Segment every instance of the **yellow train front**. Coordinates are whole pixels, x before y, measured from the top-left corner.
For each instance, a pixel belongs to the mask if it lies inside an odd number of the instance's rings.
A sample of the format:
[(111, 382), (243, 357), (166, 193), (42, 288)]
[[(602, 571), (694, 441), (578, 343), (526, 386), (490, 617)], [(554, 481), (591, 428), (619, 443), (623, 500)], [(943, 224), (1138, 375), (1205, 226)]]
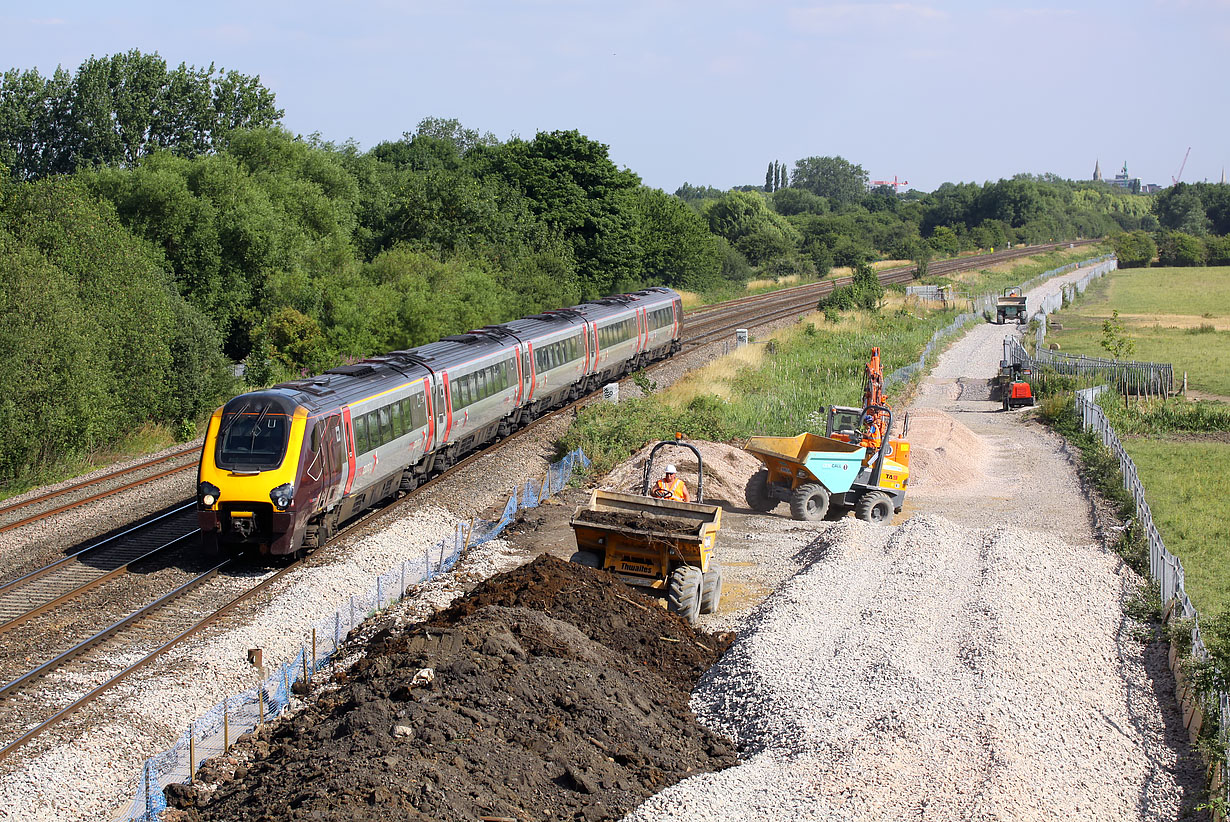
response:
[(289, 554), (301, 543), (305, 523), (296, 522), (295, 497), (303, 492), (298, 471), (309, 413), (280, 391), (265, 391), (238, 396), (213, 413), (206, 433), (198, 475), (197, 512), (205, 550), (216, 550), (220, 543), (233, 551), (257, 547), (262, 553)]

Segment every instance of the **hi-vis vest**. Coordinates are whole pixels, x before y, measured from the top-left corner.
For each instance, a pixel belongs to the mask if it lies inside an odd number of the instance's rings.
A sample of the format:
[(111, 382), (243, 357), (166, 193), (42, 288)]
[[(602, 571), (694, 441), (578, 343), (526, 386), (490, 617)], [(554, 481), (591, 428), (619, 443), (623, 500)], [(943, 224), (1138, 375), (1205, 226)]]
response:
[(656, 482), (650, 496), (661, 499), (673, 499), (679, 501), (685, 501), (686, 487), (683, 481), (677, 478), (672, 482), (668, 482), (664, 479), (661, 479)]

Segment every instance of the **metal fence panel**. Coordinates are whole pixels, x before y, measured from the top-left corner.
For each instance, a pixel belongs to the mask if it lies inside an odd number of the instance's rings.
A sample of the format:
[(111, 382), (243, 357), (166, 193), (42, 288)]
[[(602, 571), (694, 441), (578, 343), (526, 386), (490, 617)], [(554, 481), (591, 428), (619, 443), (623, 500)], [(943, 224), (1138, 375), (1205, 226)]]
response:
[(338, 649), (350, 632), (373, 614), (404, 598), (409, 588), (452, 568), (466, 547), (494, 539), (511, 522), (518, 510), (534, 507), (566, 486), (575, 469), (589, 467), (590, 461), (579, 448), (549, 467), (542, 481), (527, 483), (519, 499), (515, 489), (497, 522), (475, 521), (458, 523), (453, 535), (426, 549), (423, 556), (410, 557), (374, 578), (368, 593), (349, 597), (332, 615), (307, 628), (299, 654), (273, 670), (261, 684), (226, 699), (200, 716), (169, 749), (149, 758), (136, 776), (133, 800), (119, 819), (157, 822), (166, 808), (164, 790), (169, 784), (186, 782), (205, 760), (223, 754), (239, 736), (282, 714), (291, 706), (294, 684), (309, 679), (336, 659)]

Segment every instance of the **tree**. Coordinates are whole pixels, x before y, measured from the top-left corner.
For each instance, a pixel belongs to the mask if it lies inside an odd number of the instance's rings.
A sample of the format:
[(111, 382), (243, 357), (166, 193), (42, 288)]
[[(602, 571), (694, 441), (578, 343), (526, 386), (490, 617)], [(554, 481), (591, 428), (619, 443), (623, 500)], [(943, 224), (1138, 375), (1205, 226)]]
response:
[(642, 186), (637, 192), (636, 199), (643, 264), (643, 273), (645, 281), (691, 290), (702, 290), (719, 285), (721, 278), (722, 252), (716, 237), (709, 232), (704, 220), (683, 202), (658, 190)]
[(283, 112), (276, 107), (273, 93), (261, 85), (259, 78), (236, 73), (183, 66), (169, 72), (164, 60), (156, 53), (146, 55), (134, 49), (125, 53), (86, 60), (72, 76), (59, 67), (51, 78), (44, 79), (35, 71), (10, 70), (0, 78), (0, 158), (19, 179), (33, 179), (90, 166), (132, 166), (141, 158), (161, 148), (187, 157), (218, 149), (235, 129), (269, 127), (279, 122)]
[(1208, 232), (1210, 225), (1204, 203), (1195, 187), (1180, 183), (1158, 195), (1154, 202), (1154, 210), (1160, 224), (1163, 228), (1198, 236)]
[(497, 174), (525, 196), (533, 213), (567, 241), (575, 258), (584, 297), (596, 297), (636, 287), (641, 278), (640, 249), (636, 241), (635, 216), (631, 198), (640, 184), (640, 177), (628, 170), (618, 169), (609, 159), (607, 146), (573, 131), (540, 132), (532, 141), (515, 139), (501, 145), (476, 147), (466, 157), (472, 174)]
[(791, 177), (794, 186), (808, 190), (819, 196), (826, 197), (836, 205), (849, 205), (859, 202), (863, 197), (869, 177), (861, 166), (853, 164), (839, 157), (808, 157), (796, 161), (795, 168)]
[(1126, 336), (1123, 324), (1119, 317), (1119, 313), (1116, 308), (1112, 313), (1112, 317), (1104, 321), (1102, 325), (1103, 336), (1101, 342), (1101, 347), (1110, 353), (1113, 359), (1128, 359), (1134, 352), (1134, 342)]
[(1207, 254), (1207, 264), (1215, 266), (1219, 266), (1230, 265), (1230, 235), (1218, 237), (1216, 236), (1209, 236), (1204, 238)]
[(776, 161), (769, 163), (766, 173), (764, 189), (765, 193), (771, 193), (774, 189), (776, 178)]
[(828, 202), (807, 190), (792, 187), (781, 189), (773, 194), (769, 202), (774, 211), (783, 216), (790, 216), (802, 214), (824, 214), (828, 212)]
[(1115, 236), (1112, 241), (1113, 247), (1118, 260), (1118, 264), (1120, 268), (1149, 267), (1159, 251), (1152, 237), (1145, 231), (1137, 230)]
[(945, 254), (951, 256), (956, 255), (960, 249), (960, 244), (958, 236), (952, 228), (940, 225), (936, 227), (929, 241), (931, 247), (941, 254)]

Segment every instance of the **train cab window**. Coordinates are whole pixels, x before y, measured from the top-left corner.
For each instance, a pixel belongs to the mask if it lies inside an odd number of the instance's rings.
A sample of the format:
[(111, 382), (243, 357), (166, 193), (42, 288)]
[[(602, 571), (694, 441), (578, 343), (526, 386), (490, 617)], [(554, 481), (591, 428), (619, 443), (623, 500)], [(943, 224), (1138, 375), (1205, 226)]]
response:
[(246, 395), (234, 398), (224, 407), (220, 424), (215, 461), (221, 469), (248, 471), (270, 470), (280, 465), (285, 454), (289, 438), (291, 420), (294, 410), (293, 404), (279, 397)]
[(356, 454), (362, 454), (372, 450), (368, 437), (368, 415), (358, 415), (353, 420), (353, 428)]

